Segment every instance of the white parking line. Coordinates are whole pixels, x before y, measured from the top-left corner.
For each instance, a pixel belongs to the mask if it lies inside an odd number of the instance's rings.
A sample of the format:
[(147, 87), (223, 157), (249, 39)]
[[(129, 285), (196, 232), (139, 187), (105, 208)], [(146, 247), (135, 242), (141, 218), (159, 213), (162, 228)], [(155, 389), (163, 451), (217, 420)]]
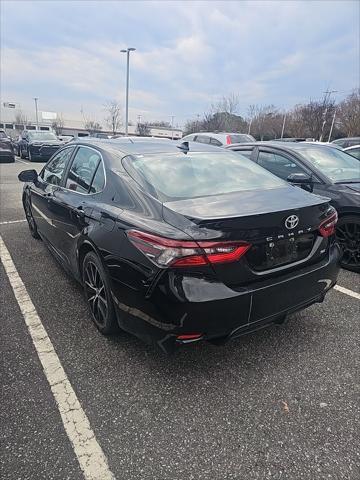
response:
[(25, 164), (28, 165), (31, 163), (27, 162), (26, 162), (18, 158), (16, 158), (16, 162), (20, 162)]
[(30, 298), (13, 262), (10, 254), (0, 235), (0, 257), (26, 324), (59, 410), (65, 430), (70, 440), (84, 476), (86, 480), (115, 480), (109, 468), (106, 457), (96, 439), (86, 415), (61, 364), (60, 360)]
[(5, 221), (1, 221), (0, 224), (1, 225), (12, 224), (17, 223), (26, 222), (26, 219), (22, 219), (20, 220)]
[(340, 292), (348, 295), (352, 297), (360, 300), (360, 294), (349, 289), (336, 285), (334, 288), (334, 289), (339, 291)]

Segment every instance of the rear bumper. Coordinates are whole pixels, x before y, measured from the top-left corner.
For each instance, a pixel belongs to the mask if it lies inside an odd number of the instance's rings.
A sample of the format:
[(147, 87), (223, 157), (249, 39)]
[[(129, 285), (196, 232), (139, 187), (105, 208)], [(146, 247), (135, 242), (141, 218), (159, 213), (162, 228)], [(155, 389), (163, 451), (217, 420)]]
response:
[(7, 160), (15, 161), (15, 155), (13, 151), (9, 149), (10, 150), (1, 149), (0, 147), (0, 161)]
[(280, 318), (317, 302), (322, 302), (328, 290), (336, 284), (339, 267), (340, 251), (336, 243), (331, 246), (328, 257), (315, 265), (308, 266), (278, 278), (267, 279), (253, 285), (236, 290), (231, 289), (214, 279), (187, 275), (183, 273), (170, 272), (162, 277), (151, 292), (144, 296), (123, 286), (114, 285), (113, 295), (121, 328), (134, 334), (148, 343), (156, 343), (165, 353), (170, 353), (181, 343), (190, 343), (186, 341), (178, 341), (177, 336), (190, 333), (202, 333), (201, 339), (219, 343), (235, 338), (273, 323), (278, 323)]

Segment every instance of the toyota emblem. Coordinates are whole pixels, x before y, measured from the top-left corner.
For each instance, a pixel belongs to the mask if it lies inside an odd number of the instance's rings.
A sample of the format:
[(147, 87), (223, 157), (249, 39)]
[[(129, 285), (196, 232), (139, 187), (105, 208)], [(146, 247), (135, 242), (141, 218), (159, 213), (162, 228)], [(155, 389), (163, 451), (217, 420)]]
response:
[(295, 215), (290, 215), (290, 216), (286, 218), (285, 223), (285, 227), (290, 230), (295, 228), (299, 223), (299, 217)]

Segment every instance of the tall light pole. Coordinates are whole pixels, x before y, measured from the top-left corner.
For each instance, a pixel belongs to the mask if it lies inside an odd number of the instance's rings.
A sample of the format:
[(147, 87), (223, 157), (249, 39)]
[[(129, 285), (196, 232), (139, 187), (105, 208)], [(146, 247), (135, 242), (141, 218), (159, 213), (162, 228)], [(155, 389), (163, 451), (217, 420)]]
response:
[(37, 130), (39, 130), (38, 113), (38, 97), (34, 97), (33, 99), (34, 99), (35, 104), (36, 120)]
[(285, 113), (284, 115), (281, 134), (281, 139), (283, 139), (284, 132), (285, 128), (286, 118), (287, 114)]
[(126, 102), (125, 111), (126, 109), (125, 116), (125, 134), (128, 135), (128, 107), (129, 87), (129, 70), (130, 52), (136, 50), (135, 48), (129, 47), (131, 48), (124, 49), (119, 52), (128, 54), (127, 55), (127, 63), (126, 84)]

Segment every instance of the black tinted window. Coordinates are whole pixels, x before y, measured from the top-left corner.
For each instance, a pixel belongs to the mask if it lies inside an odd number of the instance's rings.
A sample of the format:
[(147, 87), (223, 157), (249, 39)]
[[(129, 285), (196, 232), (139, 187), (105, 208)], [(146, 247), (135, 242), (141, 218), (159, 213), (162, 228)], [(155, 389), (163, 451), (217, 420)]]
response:
[(212, 137), (210, 139), (210, 144), (213, 145), (218, 146), (222, 146), (222, 143), (218, 140)]
[(75, 191), (83, 193), (87, 193), (89, 189), (96, 170), (101, 159), (100, 154), (94, 150), (86, 147), (80, 147), (77, 152), (71, 166), (66, 182), (66, 188)]
[(290, 174), (297, 173), (304, 173), (304, 170), (296, 163), (292, 160), (280, 154), (271, 152), (260, 151), (259, 154), (258, 161), (259, 165), (260, 165), (268, 170), (272, 173), (281, 178), (286, 180)]
[(73, 152), (74, 148), (66, 148), (55, 155), (44, 168), (42, 172), (41, 177), (48, 183), (55, 185), (60, 185), (64, 176), (64, 172)]

